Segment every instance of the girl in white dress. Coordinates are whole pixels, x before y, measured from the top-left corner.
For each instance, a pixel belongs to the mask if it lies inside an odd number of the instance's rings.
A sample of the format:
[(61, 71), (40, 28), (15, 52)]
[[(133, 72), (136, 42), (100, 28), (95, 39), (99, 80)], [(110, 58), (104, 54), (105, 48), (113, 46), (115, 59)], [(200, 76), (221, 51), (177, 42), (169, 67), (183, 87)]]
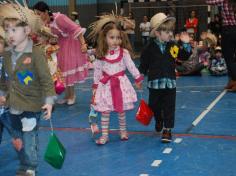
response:
[[(120, 136), (121, 140), (128, 140), (128, 136), (126, 128), (126, 122), (125, 111), (130, 110), (134, 108), (134, 104), (137, 100), (137, 96), (135, 91), (125, 72), (127, 68), (135, 80), (137, 88), (141, 89), (142, 85), (143, 76), (139, 72), (132, 60), (129, 51), (130, 46), (127, 35), (125, 33), (122, 29), (120, 18), (109, 15), (105, 17), (110, 18), (110, 22), (107, 18), (106, 24), (99, 24), (104, 22), (104, 18), (100, 21), (94, 22), (96, 23), (93, 34), (96, 34), (94, 31), (101, 31), (97, 33), (97, 44), (96, 51), (97, 58), (94, 63), (94, 78), (93, 91), (95, 92), (94, 97), (94, 104), (93, 106), (96, 111), (101, 112), (101, 122), (102, 134), (100, 138), (95, 142), (99, 145), (106, 144), (109, 140), (109, 129), (110, 113), (113, 111), (117, 112), (118, 114), (120, 129)], [(99, 25), (100, 29), (97, 28)]]

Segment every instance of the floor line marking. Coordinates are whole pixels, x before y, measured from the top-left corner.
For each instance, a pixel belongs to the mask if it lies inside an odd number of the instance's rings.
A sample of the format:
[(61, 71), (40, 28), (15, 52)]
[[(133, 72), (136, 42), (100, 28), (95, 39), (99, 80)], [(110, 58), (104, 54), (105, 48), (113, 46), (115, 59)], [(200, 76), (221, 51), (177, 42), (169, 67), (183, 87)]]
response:
[(217, 103), (226, 93), (228, 91), (224, 90), (210, 105), (193, 121), (192, 124), (194, 127), (198, 125), (198, 124), (206, 115)]
[(177, 86), (177, 88), (183, 88), (181, 89), (186, 88), (213, 88), (218, 87), (222, 87), (225, 85), (217, 85), (211, 86), (207, 85), (209, 86), (203, 85), (205, 86)]
[(174, 141), (174, 143), (181, 143), (182, 142), (182, 138), (176, 138)]
[(172, 152), (172, 148), (165, 148), (163, 152), (165, 154), (170, 154)]
[(190, 91), (192, 93), (199, 93), (201, 91), (192, 91), (194, 90)]
[[(180, 133), (176, 133), (172, 135), (176, 137), (190, 137), (199, 138), (216, 139), (234, 140), (236, 140), (236, 136), (222, 135), (198, 134)], [(69, 131), (76, 132), (91, 132), (90, 128), (82, 128), (60, 127), (54, 127), (54, 130), (57, 131), (62, 131), (71, 132)], [(129, 134), (134, 135), (144, 135), (151, 136), (155, 135), (159, 136), (161, 135), (155, 134), (151, 131), (128, 131)], [(40, 126), (40, 130), (49, 131), (52, 129), (49, 127), (44, 126)], [(119, 134), (119, 130), (110, 131), (111, 134)]]
[(153, 167), (159, 167), (159, 166), (162, 162), (162, 160), (154, 160), (152, 164), (150, 165)]

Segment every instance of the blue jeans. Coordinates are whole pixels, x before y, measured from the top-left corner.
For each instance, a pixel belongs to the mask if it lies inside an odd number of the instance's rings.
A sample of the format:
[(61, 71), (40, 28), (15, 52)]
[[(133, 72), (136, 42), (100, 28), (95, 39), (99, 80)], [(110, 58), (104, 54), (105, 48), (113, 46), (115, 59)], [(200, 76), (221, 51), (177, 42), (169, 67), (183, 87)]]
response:
[(14, 131), (12, 126), (11, 123), (8, 110), (6, 110), (8, 109), (4, 110), (4, 113), (0, 115), (0, 144), (1, 142), (2, 137), (3, 129), (4, 128), (7, 130), (11, 137), (15, 138), (19, 137), (16, 135), (18, 134), (14, 132), (16, 131)]
[[(20, 138), (22, 139), (23, 143), (23, 147), (20, 151), (16, 151), (18, 155), (18, 157), (20, 161), (20, 168), (18, 169), (25, 170), (29, 169), (33, 170), (36, 170), (38, 166), (38, 143), (39, 145), (38, 136), (38, 126), (41, 114), (41, 112), (23, 112), (22, 114), (18, 115), (10, 114), (12, 125), (14, 129), (17, 133)], [(22, 131), (22, 124), (21, 119), (23, 119), (24, 118), (35, 118), (37, 122), (37, 125), (30, 131)]]
[(146, 46), (148, 44), (149, 40), (149, 36), (142, 36), (142, 42), (143, 46)]

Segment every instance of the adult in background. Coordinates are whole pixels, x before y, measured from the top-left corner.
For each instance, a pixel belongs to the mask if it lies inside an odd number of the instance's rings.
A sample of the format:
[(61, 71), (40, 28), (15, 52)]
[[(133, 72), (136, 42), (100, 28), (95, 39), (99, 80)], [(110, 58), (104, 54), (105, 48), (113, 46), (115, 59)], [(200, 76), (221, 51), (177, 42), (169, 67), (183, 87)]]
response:
[(210, 29), (212, 33), (216, 35), (216, 36), (218, 40), (221, 35), (222, 29), (222, 24), (220, 16), (217, 14), (214, 15), (214, 20), (210, 22), (209, 26), (209, 30)]
[(71, 13), (71, 18), (76, 24), (80, 25), (79, 16), (78, 12), (74, 11), (72, 12)]
[(132, 46), (132, 49), (135, 50), (135, 27), (136, 25), (135, 20), (133, 16), (133, 14), (134, 13), (130, 12), (129, 13), (128, 19), (130, 20), (126, 20), (124, 26), (126, 30), (126, 32), (129, 38), (130, 42)]
[(142, 45), (144, 46), (148, 43), (149, 39), (149, 34), (151, 29), (150, 24), (149, 20), (148, 22), (148, 17), (146, 16), (143, 17), (143, 21), (144, 22), (140, 23), (140, 30), (142, 34)]
[(74, 85), (79, 82), (84, 81), (87, 76), (88, 71), (87, 68), (87, 55), (86, 53), (87, 49), (87, 45), (84, 39), (83, 34), (85, 33), (86, 29), (78, 25), (65, 15), (60, 13), (52, 13), (48, 5), (44, 1), (40, 1), (34, 5), (33, 8), (35, 11), (41, 18), (44, 21), (45, 25), (50, 27), (53, 34), (56, 34), (58, 37), (59, 50), (57, 54), (58, 58), (58, 65), (62, 72), (65, 82), (66, 87), (64, 99), (58, 100), (58, 104), (63, 104), (67, 103), (68, 105), (72, 105), (75, 103), (76, 97), (74, 89)]
[(225, 57), (225, 59), (228, 71), (229, 81), (227, 85), (224, 87), (229, 91), (236, 92), (236, 61), (235, 57), (236, 45), (236, 18), (235, 14), (236, 10), (236, 1), (234, 0), (206, 0), (206, 3), (210, 5), (216, 5), (220, 7), (221, 7), (222, 27), (222, 38), (221, 40), (223, 56)]
[(185, 25), (186, 31), (190, 34), (191, 38), (192, 36), (195, 40), (196, 38), (198, 23), (198, 18), (196, 18), (196, 13), (193, 9), (190, 14), (190, 16), (186, 21)]

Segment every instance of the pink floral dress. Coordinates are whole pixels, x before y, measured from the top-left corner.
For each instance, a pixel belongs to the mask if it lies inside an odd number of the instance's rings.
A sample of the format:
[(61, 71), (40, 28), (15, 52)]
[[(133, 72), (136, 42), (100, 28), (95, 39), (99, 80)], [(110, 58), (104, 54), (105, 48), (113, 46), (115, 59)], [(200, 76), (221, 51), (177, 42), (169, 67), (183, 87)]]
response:
[(80, 33), (85, 33), (86, 29), (78, 25), (66, 16), (62, 14), (58, 13), (54, 13), (53, 16), (54, 20), (49, 25), (53, 33), (57, 35), (58, 37), (58, 44), (60, 48), (57, 54), (58, 60), (58, 65), (62, 72), (64, 79), (65, 77), (65, 82), (66, 86), (72, 86), (76, 83), (79, 82), (84, 81), (88, 74), (87, 63), (87, 54), (81, 52), (81, 46), (80, 42), (77, 38)]
[(139, 82), (143, 80), (143, 75), (142, 77), (132, 60), (129, 53), (126, 49), (118, 48), (111, 51), (105, 57), (100, 60), (97, 59), (94, 63), (94, 83), (93, 88), (97, 88), (95, 93), (94, 104), (93, 106), (95, 110), (100, 112), (111, 111), (122, 112), (126, 110), (134, 109), (134, 104), (137, 100), (137, 96), (135, 91), (131, 83), (125, 73), (126, 68), (131, 73), (136, 82)]

